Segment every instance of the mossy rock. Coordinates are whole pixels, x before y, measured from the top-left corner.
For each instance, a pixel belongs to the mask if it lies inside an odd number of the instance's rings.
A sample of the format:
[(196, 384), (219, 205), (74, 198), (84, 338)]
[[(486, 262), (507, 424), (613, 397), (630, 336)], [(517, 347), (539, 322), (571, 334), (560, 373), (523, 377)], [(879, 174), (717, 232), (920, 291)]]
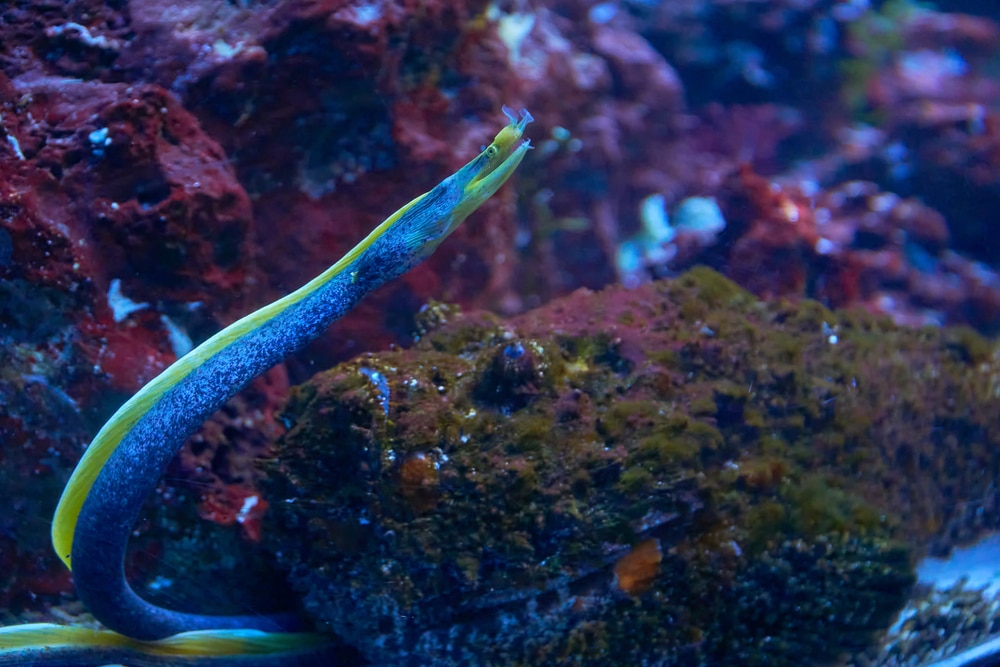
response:
[(314, 617), (380, 665), (786, 665), (823, 664), (870, 641), (902, 606), (914, 580), (913, 561), (999, 524), (990, 509), (1000, 463), (1000, 357), (996, 345), (965, 331), (907, 330), (861, 313), (833, 313), (816, 304), (763, 303), (707, 269), (668, 282), (575, 295), (508, 321), (442, 308), (415, 348), (370, 356), (341, 365), (295, 390), (286, 410), (289, 429), (269, 466), (266, 494), (274, 510), (267, 536)]

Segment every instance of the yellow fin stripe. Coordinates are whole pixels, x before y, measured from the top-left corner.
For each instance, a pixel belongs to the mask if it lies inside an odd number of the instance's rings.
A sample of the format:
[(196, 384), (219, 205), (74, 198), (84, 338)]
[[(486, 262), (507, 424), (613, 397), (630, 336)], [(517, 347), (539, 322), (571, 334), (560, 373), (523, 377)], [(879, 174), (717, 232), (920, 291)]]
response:
[(198, 631), (181, 633), (159, 641), (139, 641), (111, 631), (43, 623), (0, 627), (0, 651), (67, 648), (98, 648), (128, 650), (147, 655), (216, 657), (244, 655), (262, 655), (310, 650), (330, 643), (329, 638), (313, 633), (271, 633), (245, 629)]

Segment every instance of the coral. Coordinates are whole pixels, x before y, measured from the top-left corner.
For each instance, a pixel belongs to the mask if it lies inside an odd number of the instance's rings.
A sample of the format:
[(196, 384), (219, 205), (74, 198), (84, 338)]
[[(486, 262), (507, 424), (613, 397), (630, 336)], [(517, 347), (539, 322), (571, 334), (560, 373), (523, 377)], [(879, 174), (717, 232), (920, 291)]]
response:
[[(864, 647), (901, 606), (913, 581), (912, 561), (999, 525), (990, 472), (1000, 467), (997, 427), (1000, 350), (967, 330), (909, 330), (861, 312), (832, 312), (816, 303), (761, 302), (713, 272), (701, 268), (670, 282), (592, 293), (582, 291), (510, 320), (435, 308), (415, 349), (368, 355), (333, 369), (294, 390), (285, 416), (290, 428), (278, 443), (264, 488), (275, 514), (263, 541), (288, 568), (308, 611), (375, 661), (385, 664), (457, 665), (471, 655), (494, 664), (802, 664), (803, 655), (822, 656)], [(389, 404), (367, 376), (374, 369), (389, 383)], [(526, 398), (511, 387), (531, 386)]]
[[(815, 1), (749, 1), (491, 3), (463, 0), (434, 1), (419, 13), (399, 2), (359, 8), (334, 0), (252, 3), (156, 2), (137, 0), (127, 10), (82, 0), (57, 13), (43, 3), (25, 2), (4, 11), (6, 71), (13, 79), (42, 75), (169, 89), (224, 151), (251, 199), (256, 259), (263, 275), (248, 275), (255, 304), (296, 286), (328, 264), (394, 206), (432, 183), (488, 137), (494, 111), (503, 101), (532, 108), (538, 149), (525, 167), (517, 222), (514, 193), (505, 193), (479, 217), (480, 234), (466, 228), (429, 264), (375, 296), (342, 325), (342, 335), (324, 339), (310, 350), (323, 365), (370, 347), (408, 341), (414, 311), (430, 296), (507, 312), (520, 311), (581, 286), (597, 288), (626, 276), (615, 263), (641, 225), (640, 209), (650, 196), (662, 197), (669, 211), (690, 197), (721, 197), (743, 162), (771, 181), (776, 174), (799, 177), (804, 192), (837, 190), (853, 180), (867, 180), (907, 200), (916, 194), (946, 217), (949, 249), (990, 264), (995, 256), (981, 212), (995, 207), (996, 91), (989, 68), (998, 29), (990, 17), (932, 10), (907, 0), (861, 5)], [(677, 240), (678, 263), (652, 266), (652, 276), (667, 275), (716, 247), (696, 237)], [(994, 308), (993, 287), (964, 270), (963, 299)], [(853, 303), (851, 270), (837, 273), (831, 304)], [(761, 295), (780, 292), (782, 272), (772, 272), (745, 283)], [(150, 288), (134, 278), (123, 286), (134, 299), (148, 301)], [(247, 202), (239, 197), (223, 215), (238, 215)], [(144, 197), (163, 194), (153, 178)]]
[(69, 578), (50, 550), (47, 523), (65, 482), (84, 445), (114, 408), (172, 361), (194, 337), (201, 337), (245, 306), (239, 293), (253, 279), (249, 198), (234, 178), (220, 149), (170, 94), (153, 86), (103, 83), (25, 73), (10, 81), (0, 73), (0, 104), (6, 141), (0, 156), (0, 279), (0, 339), (2, 343), (0, 381), (4, 442), (0, 475), (7, 502), (18, 511), (4, 521), (3, 535), (15, 538), (17, 567), (9, 568), (1, 595), (13, 606), (41, 607), (69, 589)]
[[(580, 217), (597, 226), (603, 212), (614, 211), (617, 227), (605, 235), (616, 246), (604, 259), (617, 265), (619, 279), (630, 284), (644, 277), (633, 270), (639, 264), (646, 279), (667, 275), (700, 262), (717, 268), (760, 295), (805, 295), (820, 298), (831, 306), (862, 305), (910, 323), (941, 322), (968, 323), (985, 332), (997, 331), (997, 256), (984, 212), (995, 209), (996, 104), (998, 88), (992, 69), (1000, 28), (988, 17), (940, 11), (906, 0), (859, 6), (820, 2), (774, 2), (605, 3), (585, 15), (587, 21), (639, 32), (673, 67), (690, 111), (661, 101), (664, 121), (685, 131), (644, 143), (650, 150), (632, 155), (631, 192), (601, 186), (599, 205), (566, 208), (565, 201), (543, 189), (532, 211), (548, 234), (593, 246)], [(653, 248), (634, 248), (649, 200), (659, 197), (669, 212), (694, 195), (732, 202), (733, 189), (741, 189), (760, 206), (749, 220), (745, 209), (726, 212), (729, 228), (717, 240), (681, 233)], [(876, 185), (878, 203), (905, 202), (894, 210), (896, 237), (878, 242), (882, 253), (871, 253), (870, 219), (886, 217), (884, 211), (837, 212), (837, 201), (859, 181)], [(573, 275), (561, 257), (531, 254), (530, 258), (562, 278)], [(934, 241), (910, 230), (922, 221), (938, 217)], [(558, 4), (560, 13), (584, 20), (584, 10), (571, 2)], [(604, 172), (615, 156), (607, 150), (591, 171)], [(579, 252), (578, 261), (590, 267), (595, 259), (591, 250)], [(832, 213), (837, 224), (815, 229), (814, 217), (821, 226)], [(585, 138), (580, 153), (593, 149), (595, 141)], [(845, 243), (828, 236), (834, 229), (847, 239)], [(594, 286), (584, 277), (566, 284)], [(540, 292), (538, 280), (527, 291)]]
[[(21, 285), (26, 302), (35, 298), (30, 292), (45, 287), (65, 296), (57, 311), (78, 331), (73, 348), (100, 372), (105, 366), (109, 383), (120, 392), (131, 393), (165, 367), (171, 357), (170, 329), (163, 316), (192, 328), (206, 326), (200, 308), (224, 318), (243, 305), (236, 293), (250, 282), (253, 271), (249, 241), (250, 210), (247, 195), (235, 181), (217, 144), (202, 133), (194, 119), (168, 94), (158, 88), (57, 79), (26, 74), (8, 83), (3, 98), (6, 137), (16, 139), (17, 152), (4, 154), (3, 230), (9, 246), (5, 277)], [(138, 311), (127, 319), (112, 310), (116, 284), (122, 292), (138, 301), (155, 302), (156, 308)]]
[(899, 323), (917, 326), (948, 323), (969, 325), (988, 333), (1000, 329), (1000, 274), (949, 249), (952, 234), (943, 215), (915, 198), (903, 198), (869, 181), (851, 181), (820, 191), (811, 190), (809, 184), (798, 179), (768, 179), (745, 165), (729, 177), (718, 191), (718, 201), (725, 224), (722, 233), (704, 234), (684, 227), (679, 214), (672, 237), (656, 247), (657, 262), (648, 261), (636, 275), (656, 276), (702, 264), (711, 265), (762, 297), (815, 298), (830, 307), (863, 307), (872, 312), (890, 315)]
[(863, 17), (854, 24), (856, 30), (870, 36), (872, 22), (880, 22), (880, 40), (854, 38), (851, 50), (857, 58), (849, 63), (856, 73), (862, 71), (857, 97), (869, 118), (877, 123), (883, 133), (878, 150), (846, 173), (878, 180), (881, 186), (903, 194), (918, 193), (927, 203), (945, 213), (952, 235), (952, 248), (997, 268), (998, 248), (992, 243), (983, 212), (996, 208), (1000, 166), (997, 151), (997, 104), (1000, 99), (1000, 87), (991, 68), (1000, 44), (1000, 26), (994, 20), (969, 14), (947, 13), (902, 2), (887, 3), (881, 14)]
[[(516, 104), (501, 44), (492, 25), (484, 19), (486, 2), (457, 0), (433, 3), (416, 13), (400, 2), (356, 8), (334, 1), (304, 2), (287, 1), (240, 8), (193, 3), (134, 2), (129, 6), (136, 37), (125, 45), (115, 65), (127, 76), (150, 78), (176, 92), (232, 159), (238, 177), (254, 200), (254, 224), (263, 242), (257, 261), (269, 280), (263, 295), (275, 297), (319, 273), (389, 214), (468, 159), (494, 132), (501, 103)], [(460, 229), (446, 247), (422, 267), (373, 296), (340, 325), (340, 334), (314, 343), (311, 354), (326, 362), (358, 353), (363, 348), (407, 341), (413, 312), (431, 295), (483, 305), (502, 299), (510, 281), (511, 264), (492, 261), (496, 253), (513, 257), (512, 193), (503, 192), (476, 217), (482, 234)]]

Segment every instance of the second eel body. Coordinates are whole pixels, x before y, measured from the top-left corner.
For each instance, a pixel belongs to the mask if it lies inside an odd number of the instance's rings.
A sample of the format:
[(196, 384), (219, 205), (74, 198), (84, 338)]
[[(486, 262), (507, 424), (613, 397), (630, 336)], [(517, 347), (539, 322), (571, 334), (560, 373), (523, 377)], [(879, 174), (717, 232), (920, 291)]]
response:
[[(191, 649), (179, 649), (181, 654), (193, 654), (208, 641), (234, 638), (236, 648), (228, 655), (238, 655), (240, 638), (266, 643), (269, 636), (283, 639), (287, 651), (288, 632), (299, 630), (295, 616), (220, 616), (184, 613), (156, 606), (140, 598), (126, 582), (123, 566), (128, 538), (144, 501), (177, 451), (205, 420), (251, 380), (323, 332), (330, 323), (347, 313), (367, 292), (409, 270), (431, 254), (442, 240), (509, 178), (531, 146), (521, 135), (532, 117), (523, 109), (519, 117), (503, 108), (511, 121), (478, 156), (429, 192), (404, 205), (333, 266), (295, 292), (239, 320), (181, 358), (127, 401), (98, 433), (69, 480), (58, 505), (52, 527), (53, 544), (59, 557), (72, 569), (78, 595), (95, 618), (122, 637), (105, 632), (106, 640), (85, 643), (61, 626), (18, 626), (0, 629), (0, 664), (37, 664), (41, 648), (57, 646), (82, 658), (102, 650), (104, 659), (121, 655), (142, 656), (153, 664), (172, 664), (161, 640), (185, 632), (175, 643), (191, 640)], [(315, 636), (303, 634), (301, 643), (316, 644)]]

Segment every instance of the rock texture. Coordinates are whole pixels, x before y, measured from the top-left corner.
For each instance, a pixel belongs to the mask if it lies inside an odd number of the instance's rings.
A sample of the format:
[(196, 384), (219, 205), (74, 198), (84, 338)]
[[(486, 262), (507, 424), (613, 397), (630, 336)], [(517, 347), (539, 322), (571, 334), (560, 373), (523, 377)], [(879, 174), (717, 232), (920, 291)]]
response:
[(700, 270), (633, 290), (582, 291), (511, 320), (435, 306), (424, 312), (425, 332), (414, 349), (361, 356), (295, 388), (285, 416), (290, 429), (277, 445), (266, 488), (275, 516), (264, 542), (288, 568), (309, 613), (376, 662), (388, 665), (528, 664), (579, 665), (794, 665), (865, 647), (907, 599), (915, 558), (976, 536), (1000, 523), (993, 481), (999, 465), (1000, 351), (968, 330), (909, 330), (858, 312), (830, 312), (817, 303), (762, 302), (712, 271)]

